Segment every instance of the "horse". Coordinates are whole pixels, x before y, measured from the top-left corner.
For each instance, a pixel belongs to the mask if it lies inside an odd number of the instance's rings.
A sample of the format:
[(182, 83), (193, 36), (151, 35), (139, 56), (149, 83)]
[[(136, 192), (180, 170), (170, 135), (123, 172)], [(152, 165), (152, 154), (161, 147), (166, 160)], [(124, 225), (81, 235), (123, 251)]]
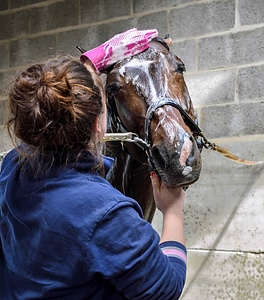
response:
[(157, 38), (151, 41), (148, 49), (141, 53), (119, 61), (107, 71), (105, 87), (108, 101), (108, 120), (109, 124), (108, 133), (118, 133), (122, 136), (126, 134), (130, 137), (120, 141), (106, 141), (105, 154), (115, 158), (113, 166), (106, 177), (112, 185), (126, 195), (137, 200), (142, 209), (145, 219), (151, 222), (155, 212), (155, 206), (149, 173), (153, 169), (167, 185), (173, 187), (179, 186), (185, 188), (197, 181), (199, 178), (202, 166), (201, 159), (201, 144), (198, 139), (199, 135), (196, 114), (184, 78), (185, 65), (180, 58), (170, 52), (170, 39), (166, 36), (164, 39)]

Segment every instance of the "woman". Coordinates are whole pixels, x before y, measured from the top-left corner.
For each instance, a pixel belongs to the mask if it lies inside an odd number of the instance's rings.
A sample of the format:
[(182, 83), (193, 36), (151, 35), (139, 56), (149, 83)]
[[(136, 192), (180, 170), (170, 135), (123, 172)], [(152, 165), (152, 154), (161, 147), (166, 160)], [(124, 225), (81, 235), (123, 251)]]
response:
[(163, 231), (160, 239), (150, 224), (143, 219), (141, 210), (137, 202), (116, 190), (103, 178), (111, 164), (111, 159), (103, 157), (100, 152), (100, 142), (106, 131), (106, 98), (101, 81), (91, 64), (84, 65), (67, 56), (50, 60), (45, 63), (33, 65), (17, 75), (9, 96), (10, 116), (7, 123), (7, 128), (14, 141), (18, 140), (22, 142), (5, 157), (1, 167), (0, 184), (0, 214), (1, 262), (0, 299), (110, 299), (114, 300), (123, 299), (178, 299), (183, 289), (186, 272), (186, 250), (184, 245), (183, 222), (183, 209), (185, 194), (181, 188), (172, 189), (165, 186), (154, 172), (150, 173), (157, 207), (163, 214)]

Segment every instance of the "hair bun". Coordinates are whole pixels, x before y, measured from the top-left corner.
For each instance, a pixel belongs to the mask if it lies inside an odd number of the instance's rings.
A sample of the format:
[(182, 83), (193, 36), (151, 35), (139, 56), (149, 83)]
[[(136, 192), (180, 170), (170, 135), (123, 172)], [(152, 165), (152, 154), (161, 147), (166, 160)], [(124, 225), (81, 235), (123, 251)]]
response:
[(17, 137), (27, 144), (31, 145), (42, 151), (55, 152), (59, 152), (63, 149), (74, 149), (78, 150), (87, 148), (93, 134), (95, 119), (101, 113), (103, 105), (102, 100), (103, 86), (99, 86), (98, 82), (93, 80), (93, 76), (81, 63), (69, 58), (64, 57), (51, 60), (44, 64), (35, 64), (19, 74), (18, 75), (9, 95), (9, 102), (11, 115), (7, 124), (9, 130), (13, 124), (12, 130)]

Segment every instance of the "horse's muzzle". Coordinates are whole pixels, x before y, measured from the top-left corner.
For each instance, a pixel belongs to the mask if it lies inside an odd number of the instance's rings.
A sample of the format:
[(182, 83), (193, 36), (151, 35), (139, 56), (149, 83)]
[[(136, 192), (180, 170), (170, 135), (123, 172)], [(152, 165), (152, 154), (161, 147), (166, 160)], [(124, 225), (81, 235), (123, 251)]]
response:
[(187, 186), (193, 183), (199, 179), (200, 174), (202, 165), (201, 160), (200, 152), (198, 149), (196, 142), (192, 137), (189, 141), (185, 141), (178, 150), (172, 149), (165, 144), (155, 145), (152, 147), (150, 152), (151, 154), (150, 164), (152, 168), (156, 171), (164, 182), (169, 186)]

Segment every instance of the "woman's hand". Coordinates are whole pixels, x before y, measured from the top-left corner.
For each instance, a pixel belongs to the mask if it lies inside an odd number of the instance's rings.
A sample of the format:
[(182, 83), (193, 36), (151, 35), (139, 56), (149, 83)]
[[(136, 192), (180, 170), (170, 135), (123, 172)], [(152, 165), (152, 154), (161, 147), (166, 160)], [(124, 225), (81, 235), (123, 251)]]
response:
[(160, 178), (155, 172), (151, 172), (151, 178), (153, 189), (154, 198), (157, 208), (163, 213), (172, 210), (178, 211), (179, 213), (183, 212), (185, 196), (185, 193), (181, 187), (177, 187), (173, 188), (167, 186)]
[(185, 197), (185, 193), (181, 187), (172, 188), (167, 186), (159, 177), (154, 171), (150, 174), (153, 190), (154, 199), (157, 207), (163, 214), (163, 229), (161, 237), (161, 242), (168, 241), (177, 241), (183, 244), (185, 244), (183, 224), (183, 213)]

